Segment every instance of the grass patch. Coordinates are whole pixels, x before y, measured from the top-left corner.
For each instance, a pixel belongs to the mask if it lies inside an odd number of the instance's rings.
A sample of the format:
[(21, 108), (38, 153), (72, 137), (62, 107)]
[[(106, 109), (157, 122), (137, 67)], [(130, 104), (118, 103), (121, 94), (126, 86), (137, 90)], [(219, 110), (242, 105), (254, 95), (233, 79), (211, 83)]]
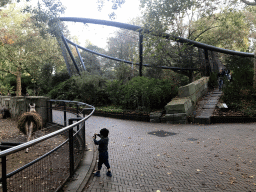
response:
[(96, 107), (97, 112), (98, 111), (105, 112), (110, 112), (121, 113), (125, 111), (120, 107), (116, 106), (104, 106), (102, 107)]

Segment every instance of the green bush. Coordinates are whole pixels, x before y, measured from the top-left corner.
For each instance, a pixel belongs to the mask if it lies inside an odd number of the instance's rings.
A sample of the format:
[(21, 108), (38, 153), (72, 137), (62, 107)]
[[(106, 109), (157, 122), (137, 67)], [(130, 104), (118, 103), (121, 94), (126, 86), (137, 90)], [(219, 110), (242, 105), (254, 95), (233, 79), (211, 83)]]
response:
[(222, 100), (227, 104), (229, 108), (234, 110), (244, 112), (245, 115), (254, 116), (256, 115), (256, 111), (255, 109), (256, 103), (254, 97), (255, 90), (253, 88), (253, 77), (254, 73), (253, 69), (254, 65), (253, 64), (253, 60), (250, 58), (241, 57), (235, 56), (230, 56), (227, 60), (227, 68), (231, 70), (232, 72), (232, 81), (230, 82), (225, 79)]
[(78, 94), (78, 90), (76, 88), (76, 84), (74, 79), (69, 79), (65, 81), (61, 83), (60, 83), (51, 90), (48, 94), (49, 97), (53, 99), (64, 100), (73, 100), (75, 99), (77, 94)]
[(107, 81), (103, 77), (96, 75), (83, 74), (82, 76), (77, 76), (59, 84), (50, 91), (48, 95), (51, 98), (55, 99), (72, 100), (76, 100), (80, 101), (97, 106), (103, 106), (108, 105), (119, 106), (125, 109), (137, 110), (135, 109), (144, 110), (158, 109), (163, 108), (171, 99), (177, 95), (177, 88), (171, 80), (160, 80), (152, 78), (142, 77), (136, 77), (131, 80), (124, 83), (118, 80)]
[(147, 110), (163, 108), (173, 97), (177, 95), (177, 89), (174, 85), (170, 80), (160, 80), (152, 78), (142, 77), (136, 77), (122, 85), (121, 81), (114, 81), (113, 84), (109, 84), (108, 91), (109, 98), (112, 103), (119, 105), (126, 109), (130, 109), (134, 110), (136, 109), (143, 110)]
[(218, 87), (218, 73), (214, 72), (215, 73), (211, 73), (209, 78), (208, 85), (209, 89), (213, 89), (217, 87)]

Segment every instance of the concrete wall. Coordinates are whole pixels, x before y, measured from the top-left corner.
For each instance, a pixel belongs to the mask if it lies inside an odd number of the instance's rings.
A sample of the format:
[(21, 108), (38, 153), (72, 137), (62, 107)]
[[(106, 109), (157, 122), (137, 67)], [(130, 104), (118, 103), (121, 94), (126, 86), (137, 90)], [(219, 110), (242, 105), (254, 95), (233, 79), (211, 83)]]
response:
[(208, 85), (209, 77), (202, 77), (202, 78), (189, 84), (185, 86), (180, 87), (178, 91), (178, 96), (168, 103), (165, 107), (166, 114), (162, 117), (162, 114), (158, 113), (154, 113), (150, 114), (150, 121), (153, 122), (165, 122), (175, 124), (183, 124), (187, 123), (187, 117), (191, 115), (195, 108), (197, 102), (201, 97), (207, 93), (208, 89)]
[(27, 112), (28, 112), (30, 108), (29, 105), (35, 103), (36, 105), (36, 110), (41, 116), (43, 120), (43, 124), (45, 124), (47, 121), (47, 100), (49, 100), (49, 98), (40, 96), (25, 96), (27, 97), (19, 96), (21, 97), (15, 96), (0, 96), (0, 109), (4, 107), (5, 107), (9, 110), (11, 114), (11, 118), (17, 119), (22, 113)]

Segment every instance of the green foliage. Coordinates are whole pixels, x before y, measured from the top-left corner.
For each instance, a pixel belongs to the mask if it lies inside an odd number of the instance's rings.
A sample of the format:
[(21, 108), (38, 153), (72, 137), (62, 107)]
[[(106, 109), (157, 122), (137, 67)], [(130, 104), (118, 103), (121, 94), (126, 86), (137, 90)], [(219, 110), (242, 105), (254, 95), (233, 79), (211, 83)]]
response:
[(81, 77), (79, 76), (73, 77), (59, 84), (55, 87), (49, 92), (48, 96), (53, 99), (76, 100), (91, 104), (95, 106), (120, 106), (124, 109), (139, 110), (147, 111), (153, 109), (159, 109), (164, 107), (171, 99), (177, 95), (177, 88), (174, 83), (170, 80), (160, 80), (151, 78), (143, 77), (136, 77), (129, 81), (125, 82), (117, 80), (108, 81), (101, 76), (97, 75), (92, 75), (85, 73)]
[(208, 87), (211, 89), (215, 89), (214, 88), (218, 87), (218, 73), (214, 72), (212, 74), (211, 72), (208, 83)]
[(54, 87), (60, 83), (65, 81), (69, 79), (70, 77), (67, 71), (62, 71), (58, 73), (57, 72), (54, 76), (53, 74), (52, 81), (52, 87)]
[(65, 81), (60, 83), (51, 90), (48, 94), (49, 98), (68, 100), (75, 100), (80, 101), (91, 104), (96, 106), (103, 105), (108, 103), (108, 97), (106, 94), (104, 85), (104, 81), (105, 81), (101, 76), (97, 75), (91, 75), (87, 73), (83, 73), (81, 77), (79, 76), (74, 76), (71, 78)]
[(76, 83), (78, 92), (77, 99), (81, 99), (81, 101), (97, 106), (104, 105), (109, 103), (108, 96), (106, 93), (105, 88), (105, 81), (106, 81), (103, 76), (97, 75), (92, 75), (88, 73), (83, 73), (81, 77), (80, 76), (74, 77), (76, 79)]
[(224, 94), (222, 98), (225, 103), (227, 103), (228, 107), (232, 109), (237, 110), (244, 112), (245, 115), (255, 116), (256, 115), (255, 106), (256, 108), (255, 95), (255, 91), (253, 88), (253, 59), (249, 58), (235, 56), (231, 56), (227, 59), (228, 65), (227, 63), (227, 68), (231, 70), (232, 74), (232, 81), (230, 82), (229, 83), (226, 79), (224, 82), (225, 86), (224, 87)]
[(62, 82), (52, 89), (48, 94), (49, 97), (53, 99), (66, 100), (75, 100), (77, 93), (77, 88), (74, 79), (69, 79), (63, 82)]
[(126, 109), (130, 109), (135, 110), (135, 109), (144, 110), (158, 109), (161, 108), (169, 102), (173, 97), (177, 95), (177, 90), (173, 83), (169, 80), (164, 80), (152, 79), (145, 77), (136, 77), (121, 86), (121, 82), (115, 81), (111, 87), (111, 92), (107, 92), (110, 96), (110, 100), (114, 103), (119, 105)]
[(48, 93), (50, 91), (52, 83), (52, 79), (53, 65), (50, 64), (46, 64), (41, 67), (41, 73), (39, 77), (38, 84), (38, 85), (40, 88), (40, 95), (42, 95)]
[(120, 108), (113, 105), (109, 105), (111, 106), (100, 107), (96, 107), (97, 112), (98, 111), (107, 112), (111, 112), (120, 113), (124, 112), (124, 110)]

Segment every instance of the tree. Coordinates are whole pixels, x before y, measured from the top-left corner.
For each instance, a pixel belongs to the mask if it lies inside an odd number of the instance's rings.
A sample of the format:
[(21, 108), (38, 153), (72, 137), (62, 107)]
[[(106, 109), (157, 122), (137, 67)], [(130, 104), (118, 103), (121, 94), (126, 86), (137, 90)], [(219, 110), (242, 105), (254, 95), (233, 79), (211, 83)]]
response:
[(31, 76), (34, 83), (36, 82), (39, 77), (40, 71), (40, 66), (45, 62), (54, 61), (57, 67), (62, 63), (59, 50), (55, 45), (57, 45), (55, 40), (49, 35), (44, 38), (40, 37), (39, 31), (33, 24), (30, 14), (26, 13), (21, 13), (21, 10), (15, 8), (15, 3), (7, 9), (1, 11), (1, 24), (0, 29), (2, 32), (0, 38), (2, 44), (1, 49), (1, 62), (0, 69), (2, 72), (9, 73), (15, 75), (17, 80), (16, 93), (17, 97), (21, 95), (21, 77), (24, 72)]
[[(6, 5), (7, 4), (9, 4), (13, 2), (13, 0), (0, 0), (0, 7), (2, 7)], [(21, 1), (20, 0), (16, 0), (17, 3)], [(28, 2), (31, 0), (26, 0)]]
[[(234, 9), (235, 6), (230, 2), (225, 2), (224, 8), (220, 9), (221, 1), (205, 1), (201, 0), (195, 1), (188, 1), (180, 0), (176, 1), (170, 0), (160, 0), (156, 2), (146, 0), (142, 0), (141, 4), (144, 9), (145, 27), (157, 33), (167, 32), (175, 36), (181, 37), (213, 45), (231, 49), (244, 51), (248, 49), (248, 39), (249, 29), (248, 22), (245, 22), (245, 15), (243, 11)], [(198, 55), (200, 54), (197, 49), (185, 44), (176, 43), (148, 35), (146, 35), (145, 47), (148, 61), (157, 65), (163, 65), (180, 67), (185, 68), (199, 68), (198, 64), (200, 63)], [(189, 77), (191, 82), (193, 79), (195, 74), (190, 71), (178, 71)]]
[[(137, 32), (129, 31), (131, 30), (119, 29), (121, 30), (116, 31), (114, 36), (108, 38), (108, 49), (107, 54), (110, 56), (121, 59), (122, 60), (126, 60), (135, 63), (139, 62), (138, 61), (138, 43), (139, 39), (138, 34)], [(114, 68), (117, 73), (118, 79), (123, 80), (125, 80), (132, 76), (132, 74), (133, 66), (128, 66), (128, 64), (124, 64), (118, 61), (109, 60), (107, 66), (110, 67)]]
[(247, 10), (235, 10), (228, 8), (224, 8), (221, 12), (210, 16), (201, 18), (191, 24), (190, 31), (190, 35), (187, 37), (190, 39), (218, 47), (226, 49), (232, 49), (238, 51), (247, 51), (249, 46), (250, 25), (248, 20), (246, 16)]
[[(115, 19), (116, 13), (115, 15), (115, 10), (116, 10), (120, 7), (125, 3), (125, 0), (111, 0), (112, 5), (112, 9), (113, 11), (109, 14), (109, 18), (111, 19)], [(104, 6), (108, 1), (109, 3), (109, 0), (105, 1), (107, 0), (98, 0), (97, 2), (98, 6), (98, 10), (101, 11)]]

